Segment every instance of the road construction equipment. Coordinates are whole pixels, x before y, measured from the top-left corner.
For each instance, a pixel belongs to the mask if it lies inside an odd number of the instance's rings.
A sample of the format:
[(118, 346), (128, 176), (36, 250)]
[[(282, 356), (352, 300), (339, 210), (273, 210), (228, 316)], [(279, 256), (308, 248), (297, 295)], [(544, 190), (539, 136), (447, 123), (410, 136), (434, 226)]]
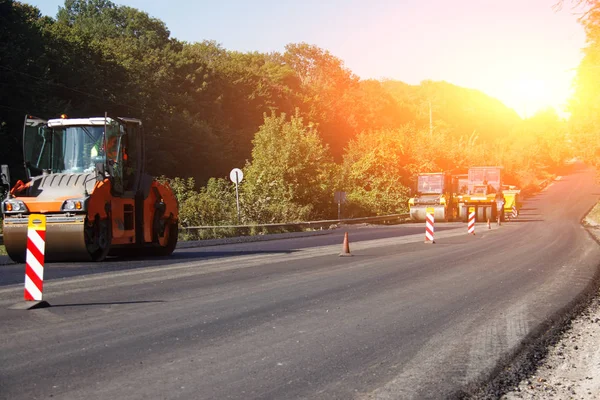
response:
[(504, 207), (504, 211), (505, 219), (507, 215), (509, 219), (517, 217), (521, 208), (520, 189), (513, 185), (503, 185), (502, 190), (503, 195), (505, 200)]
[(170, 255), (174, 250), (177, 242), (179, 217), (177, 201), (168, 184), (158, 182), (145, 172), (145, 141), (141, 120), (124, 117), (105, 117), (46, 120), (27, 116), (24, 124), (23, 147), (27, 182), (17, 181), (2, 204), (4, 243), (8, 254), (15, 262), (23, 262), (26, 254), (28, 218), (30, 214), (42, 214), (46, 216), (46, 260), (83, 260), (100, 261), (109, 255)]
[[(459, 212), (464, 222), (467, 222), (468, 208), (475, 207), (476, 219), (479, 222), (484, 222), (488, 219), (493, 220), (497, 219), (496, 193), (501, 192), (502, 185), (501, 176), (502, 167), (495, 166), (485, 167), (472, 167), (468, 169), (467, 193), (461, 194), (460, 205), (461, 208)], [(504, 213), (499, 217), (504, 221)]]
[(437, 221), (448, 221), (457, 217), (457, 205), (455, 196), (457, 185), (457, 180), (449, 174), (441, 172), (435, 173), (422, 173), (417, 176), (417, 186), (415, 196), (409, 199), (410, 219), (417, 221), (426, 221), (427, 208), (434, 208), (434, 219)]
[(465, 222), (468, 218), (468, 208), (464, 207), (464, 203), (463, 199), (464, 195), (468, 194), (468, 174), (456, 174), (452, 176), (457, 181), (457, 192), (455, 197), (456, 199), (457, 207), (458, 219)]

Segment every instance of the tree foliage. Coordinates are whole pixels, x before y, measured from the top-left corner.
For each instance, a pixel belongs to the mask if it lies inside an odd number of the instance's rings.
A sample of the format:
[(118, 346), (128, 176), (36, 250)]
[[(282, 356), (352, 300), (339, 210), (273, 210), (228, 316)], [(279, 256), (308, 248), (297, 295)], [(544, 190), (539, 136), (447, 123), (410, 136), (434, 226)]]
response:
[(147, 136), (147, 169), (151, 174), (168, 176), (179, 198), (184, 223), (191, 225), (237, 223), (234, 186), (224, 178), (233, 167), (245, 166), (246, 177), (240, 186), (243, 222), (278, 222), (337, 216), (332, 194), (338, 189), (348, 192), (348, 212), (358, 216), (403, 211), (415, 174), (425, 171), (463, 171), (471, 165), (502, 164), (514, 184), (527, 184), (545, 176), (570, 156), (568, 142), (587, 159), (598, 159), (600, 152), (597, 139), (600, 82), (592, 72), (600, 63), (599, 42), (600, 11), (595, 0), (584, 20), (589, 43), (578, 76), (571, 129), (548, 111), (523, 122), (514, 111), (481, 92), (442, 82), (425, 81), (416, 86), (393, 80), (361, 80), (329, 51), (307, 43), (289, 43), (282, 52), (267, 53), (230, 51), (210, 39), (189, 44), (171, 37), (166, 24), (142, 11), (105, 0), (66, 0), (55, 18), (43, 17), (36, 8), (14, 0), (0, 0), (0, 161), (11, 165), (14, 178), (21, 178), (21, 130), (25, 113), (49, 119), (65, 113), (72, 117), (110, 114), (142, 118)]
[(600, 1), (583, 1), (581, 5), (586, 5), (586, 11), (580, 20), (586, 31), (587, 44), (583, 51), (584, 56), (577, 70), (575, 81), (575, 90), (569, 106), (572, 115), (570, 120), (573, 145), (579, 155), (588, 162), (596, 164), (600, 163), (600, 77), (598, 73), (600, 69)]
[(335, 169), (329, 154), (328, 147), (324, 145), (314, 125), (310, 123), (306, 124), (297, 113), (288, 120), (283, 112), (280, 116), (265, 116), (264, 123), (256, 134), (253, 142), (252, 161), (246, 166), (242, 200), (244, 205), (244, 215), (247, 220), (265, 223), (299, 221), (322, 216), (328, 204), (332, 204), (332, 190), (331, 183), (335, 181)]

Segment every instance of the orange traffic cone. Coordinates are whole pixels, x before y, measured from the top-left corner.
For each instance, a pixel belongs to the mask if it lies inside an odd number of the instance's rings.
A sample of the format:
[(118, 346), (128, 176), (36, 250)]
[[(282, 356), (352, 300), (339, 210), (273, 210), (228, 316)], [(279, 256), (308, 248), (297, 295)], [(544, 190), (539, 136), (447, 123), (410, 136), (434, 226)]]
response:
[(341, 257), (344, 256), (353, 256), (350, 253), (349, 245), (348, 234), (349, 233), (345, 232), (343, 244), (343, 249), (339, 256)]

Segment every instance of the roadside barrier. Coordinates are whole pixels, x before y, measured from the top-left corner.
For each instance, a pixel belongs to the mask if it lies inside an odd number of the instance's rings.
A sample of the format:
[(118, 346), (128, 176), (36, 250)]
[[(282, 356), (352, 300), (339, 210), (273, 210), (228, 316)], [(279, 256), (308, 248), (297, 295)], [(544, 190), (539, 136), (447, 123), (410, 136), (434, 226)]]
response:
[(42, 301), (45, 248), (46, 224), (46, 217), (43, 215), (30, 214), (27, 235), (27, 244), (26, 261), (25, 280), (24, 297), (26, 301)]
[(475, 235), (475, 215), (476, 215), (475, 211), (475, 207), (469, 207), (468, 226), (468, 234), (472, 234)]
[(224, 225), (202, 226), (181, 226), (179, 229), (183, 231), (216, 230), (221, 229), (237, 229), (251, 231), (249, 230), (258, 228), (271, 229), (289, 228), (304, 229), (319, 229), (328, 228), (333, 225), (344, 224), (377, 223), (388, 223), (395, 224), (407, 222), (410, 215), (407, 213), (402, 214), (395, 214), (380, 216), (330, 220), (326, 220), (303, 222), (275, 223), (267, 224), (241, 225)]
[(427, 208), (426, 211), (426, 226), (425, 239), (425, 243), (429, 243), (431, 244), (435, 243), (434, 238), (434, 211), (436, 211), (432, 208)]
[(517, 218), (518, 214), (518, 213), (517, 209), (515, 205), (513, 205), (512, 208), (512, 218)]

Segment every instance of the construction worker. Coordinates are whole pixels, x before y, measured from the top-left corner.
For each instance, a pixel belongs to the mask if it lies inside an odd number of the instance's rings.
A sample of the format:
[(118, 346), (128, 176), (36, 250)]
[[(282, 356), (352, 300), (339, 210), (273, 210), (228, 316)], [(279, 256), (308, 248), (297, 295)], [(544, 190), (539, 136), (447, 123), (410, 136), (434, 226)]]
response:
[(100, 133), (92, 146), (90, 150), (89, 159), (89, 168), (85, 171), (90, 172), (94, 170), (96, 163), (100, 161), (104, 155), (104, 146), (103, 133)]
[(495, 198), (497, 213), (497, 225), (501, 225), (501, 218), (503, 214), (505, 201), (504, 196), (501, 189), (496, 193)]

